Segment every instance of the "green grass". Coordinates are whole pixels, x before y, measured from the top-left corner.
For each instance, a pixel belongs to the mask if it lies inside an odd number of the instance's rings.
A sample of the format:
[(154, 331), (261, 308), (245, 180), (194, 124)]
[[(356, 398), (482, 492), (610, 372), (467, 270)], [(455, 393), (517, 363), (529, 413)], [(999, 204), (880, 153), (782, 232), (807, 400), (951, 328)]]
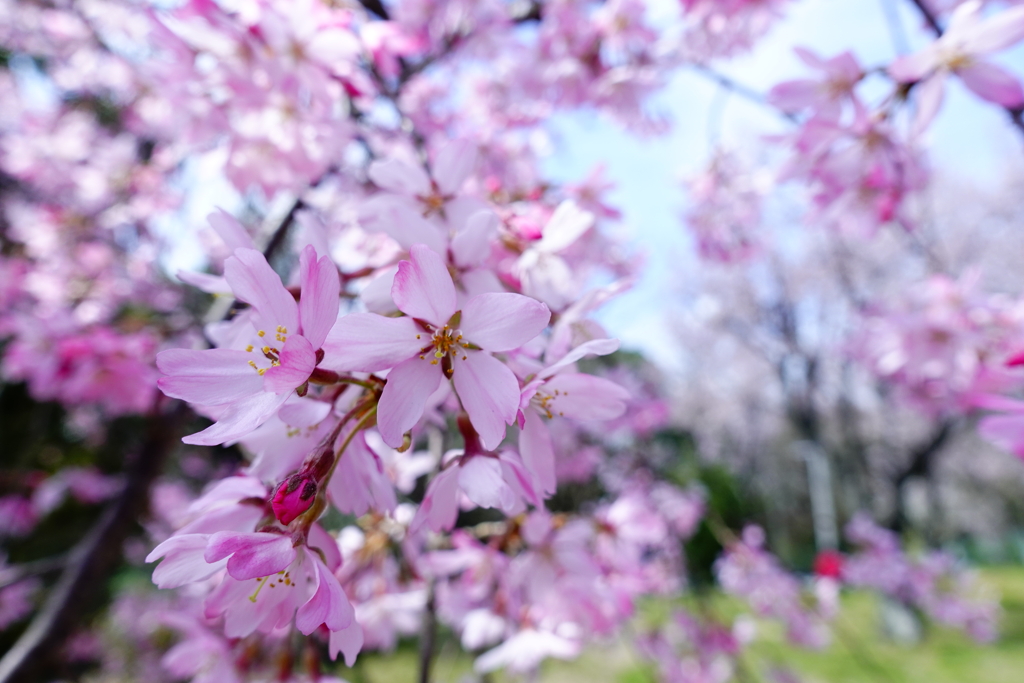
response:
[[(807, 683), (1021, 683), (1024, 679), (1024, 567), (987, 568), (979, 572), (982, 583), (1002, 596), (1003, 615), (999, 642), (981, 646), (958, 632), (935, 626), (928, 627), (921, 643), (905, 647), (886, 641), (879, 628), (878, 598), (867, 592), (845, 594), (832, 645), (823, 651), (807, 651), (787, 645), (782, 628), (767, 622), (758, 622), (758, 637), (744, 652), (744, 669), (750, 673), (742, 683), (768, 683), (757, 674), (778, 666), (793, 670)], [(654, 683), (650, 672), (623, 640), (592, 647), (573, 662), (546, 661), (539, 680), (545, 683)], [(343, 670), (340, 675), (353, 683), (385, 683), (416, 681), (417, 655), (411, 643), (390, 654), (361, 656), (355, 671)], [(438, 657), (433, 670), (436, 683), (460, 683), (472, 670), (472, 656), (460, 652), (450, 634), (441, 634)], [(742, 611), (737, 601), (715, 594), (700, 604), (726, 620)], [(647, 605), (643, 611), (646, 617), (655, 619), (668, 613), (672, 605), (663, 601)], [(493, 677), (495, 683), (516, 679), (500, 674)]]

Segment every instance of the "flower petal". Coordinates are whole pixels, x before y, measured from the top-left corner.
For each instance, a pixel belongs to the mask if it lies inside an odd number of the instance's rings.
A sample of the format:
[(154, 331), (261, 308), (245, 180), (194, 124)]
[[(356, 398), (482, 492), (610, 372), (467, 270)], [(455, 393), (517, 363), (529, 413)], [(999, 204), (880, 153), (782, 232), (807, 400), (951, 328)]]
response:
[(535, 244), (532, 248), (545, 253), (556, 253), (568, 247), (587, 231), (594, 224), (595, 216), (590, 212), (583, 210), (572, 200), (565, 200), (558, 206), (545, 226), (541, 240)]
[(518, 348), (538, 335), (546, 326), (550, 318), (550, 311), (546, 305), (529, 297), (513, 293), (484, 293), (471, 298), (463, 308), (460, 329), (465, 339), (489, 351), (506, 351)]
[(484, 455), (468, 457), (463, 460), (459, 467), (459, 487), (473, 503), (482, 508), (504, 509), (510, 506), (510, 497), (515, 499), (503, 478), (501, 464), (497, 458)]
[(280, 325), (292, 333), (298, 333), (298, 307), (294, 298), (283, 285), (279, 276), (270, 266), (261, 252), (251, 249), (236, 249), (233, 256), (225, 260), (224, 271), (225, 277), (236, 297), (254, 307), (261, 318), (261, 323), (271, 331)]
[(478, 154), (477, 144), (467, 139), (459, 139), (450, 142), (438, 152), (433, 167), (433, 175), (442, 194), (451, 195), (457, 193), (475, 168)]
[(228, 573), (237, 580), (244, 580), (264, 577), (284, 570), (295, 560), (296, 552), (290, 536), (270, 533), (242, 533), (226, 531), (216, 533), (210, 538), (204, 557), (207, 562), (215, 562), (230, 556), (227, 563)]
[(282, 347), (279, 356), (280, 364), (267, 369), (264, 375), (263, 390), (279, 394), (292, 391), (308, 380), (316, 365), (316, 354), (310, 342), (304, 337), (300, 335), (290, 335)]
[(936, 68), (939, 63), (937, 49), (933, 43), (924, 49), (916, 53), (897, 58), (888, 68), (889, 75), (898, 82), (907, 83), (919, 81)]
[(259, 391), (250, 396), (233, 403), (225, 414), (221, 415), (216, 423), (198, 433), (184, 437), (182, 441), (187, 444), (198, 445), (217, 445), (236, 441), (248, 435), (274, 415), (289, 397), (287, 393), (278, 394)]
[(153, 562), (160, 558), (164, 558), (154, 570), (152, 577), (154, 584), (161, 589), (176, 588), (192, 582), (201, 581), (223, 568), (226, 562), (207, 563), (203, 556), (210, 536), (205, 534), (184, 534), (170, 537), (155, 548), (146, 558), (146, 562)]
[(248, 363), (252, 356), (244, 351), (228, 349), (193, 350), (189, 349), (169, 349), (159, 353), (156, 360), (158, 369), (166, 375), (158, 380), (158, 385), (166, 395), (200, 405), (216, 406), (237, 401), (262, 390), (263, 380)]
[(441, 254), (446, 250), (446, 238), (440, 227), (423, 216), (417, 202), (403, 195), (382, 194), (369, 199), (360, 209), (360, 224), (367, 230), (384, 232), (398, 242), (403, 249), (410, 249), (413, 245), (422, 243)]
[(537, 374), (537, 378), (545, 378), (549, 377), (565, 367), (588, 355), (607, 355), (617, 350), (620, 344), (619, 339), (595, 339), (583, 343), (573, 348), (563, 357)]
[(401, 261), (392, 288), (392, 297), (400, 310), (407, 315), (424, 320), (438, 326), (445, 324), (456, 311), (456, 291), (451, 277), (444, 262), (440, 256), (425, 245), (413, 245), (410, 251), (410, 259)]
[(378, 407), (377, 421), (380, 434), (386, 444), (394, 448), (401, 446), (405, 432), (411, 429), (422, 417), (427, 399), (438, 387), (442, 379), (442, 371), (440, 365), (432, 365), (429, 359), (413, 357), (395, 366), (389, 374)]
[(487, 210), (477, 212), (467, 219), (465, 227), (452, 239), (450, 247), (453, 261), (460, 269), (480, 265), (490, 252), (491, 242), (492, 237), (496, 234), (500, 220), (495, 211)]
[(459, 468), (453, 465), (436, 476), (429, 483), (423, 500), (409, 529), (411, 534), (417, 534), (424, 526), (428, 529), (437, 532), (444, 530), (450, 530), (454, 525), (458, 516), (459, 488)]
[(471, 351), (466, 353), (466, 359), (454, 361), (453, 383), (460, 400), (480, 438), (483, 445), (487, 450), (495, 450), (504, 438), (506, 425), (514, 422), (519, 402), (519, 382), (509, 368), (486, 352)]
[(912, 126), (912, 135), (917, 136), (924, 132), (937, 114), (944, 98), (945, 82), (949, 72), (940, 70), (930, 76), (916, 86), (917, 94), (917, 111)]
[(615, 383), (603, 378), (581, 373), (565, 373), (554, 377), (545, 384), (538, 393), (552, 396), (548, 405), (552, 414), (578, 420), (609, 420), (620, 416), (625, 410), (629, 395), (627, 391)]
[(312, 245), (307, 245), (300, 255), (300, 271), (301, 293), (299, 304), (299, 314), (302, 335), (308, 340), (314, 350), (321, 347), (329, 331), (337, 320), (340, 306), (340, 279), (337, 268), (328, 256), (316, 259), (316, 251)]
[(346, 371), (373, 372), (387, 369), (418, 354), (424, 347), (430, 345), (430, 337), (410, 318), (389, 318), (371, 313), (354, 313), (342, 317), (330, 332), (323, 345), (325, 356), (323, 365), (328, 368)]
[(984, 19), (966, 30), (962, 39), (964, 49), (973, 54), (980, 54), (994, 52), (1009, 47), (1024, 38), (1024, 6), (1017, 6), (997, 13)]
[(393, 158), (388, 159), (373, 161), (368, 170), (368, 175), (373, 182), (383, 189), (400, 194), (415, 195), (428, 195), (431, 189), (430, 180), (426, 173), (421, 167)]
[(1001, 67), (991, 63), (980, 61), (975, 61), (967, 66), (957, 69), (956, 73), (962, 80), (965, 86), (981, 98), (998, 104), (1005, 107), (1014, 108), (1024, 104), (1024, 91), (1019, 80), (1012, 74)]
[(214, 230), (232, 252), (237, 248), (256, 249), (251, 237), (245, 229), (234, 216), (222, 209), (218, 209), (207, 216), (208, 221)]
[(317, 583), (315, 591), (311, 598), (298, 609), (295, 618), (295, 627), (305, 635), (309, 635), (323, 623), (330, 631), (338, 631), (350, 625), (353, 621), (354, 613), (352, 606), (336, 578), (312, 551), (304, 549), (307, 554), (307, 558), (314, 566)]
[(336, 659), (339, 652), (343, 653), (346, 666), (353, 667), (359, 652), (362, 648), (364, 641), (363, 630), (354, 618), (352, 622), (347, 628), (331, 632), (329, 640), (329, 652), (332, 660)]
[(554, 493), (557, 486), (554, 451), (550, 434), (540, 415), (534, 409), (527, 409), (523, 411), (525, 418), (525, 423), (521, 431), (519, 441), (519, 449), (521, 457), (525, 466), (535, 479), (537, 487), (546, 495)]

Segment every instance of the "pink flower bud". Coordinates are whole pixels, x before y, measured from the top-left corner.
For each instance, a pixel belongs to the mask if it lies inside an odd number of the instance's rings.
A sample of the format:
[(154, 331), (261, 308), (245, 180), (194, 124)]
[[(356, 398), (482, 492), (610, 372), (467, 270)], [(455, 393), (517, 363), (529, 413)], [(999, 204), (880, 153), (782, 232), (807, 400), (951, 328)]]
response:
[(276, 490), (271, 503), (276, 517), (282, 524), (288, 524), (311, 507), (318, 489), (317, 481), (307, 473), (299, 473), (291, 476), (280, 484)]

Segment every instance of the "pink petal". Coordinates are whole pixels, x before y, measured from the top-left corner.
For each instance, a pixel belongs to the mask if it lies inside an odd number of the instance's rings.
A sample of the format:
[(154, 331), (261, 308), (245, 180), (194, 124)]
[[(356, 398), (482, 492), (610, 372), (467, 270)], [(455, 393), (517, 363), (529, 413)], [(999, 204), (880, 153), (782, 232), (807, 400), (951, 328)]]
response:
[(467, 195), (461, 195), (447, 201), (443, 209), (445, 221), (456, 233), (462, 232), (468, 225), (469, 221), (474, 215), (483, 211), (493, 211), (489, 204), (478, 198)]
[(565, 200), (558, 206), (545, 226), (541, 240), (534, 245), (535, 249), (547, 253), (556, 253), (568, 247), (586, 232), (594, 224), (595, 216), (591, 213), (582, 209), (572, 200)]
[(625, 410), (629, 395), (627, 391), (615, 383), (603, 378), (581, 373), (565, 373), (554, 377), (546, 383), (539, 393), (544, 393), (552, 396), (549, 406), (553, 414), (578, 420), (609, 420), (620, 416)]
[(214, 562), (230, 556), (227, 565), (228, 573), (237, 580), (244, 580), (265, 577), (284, 570), (295, 560), (296, 552), (290, 536), (270, 533), (242, 533), (225, 531), (216, 533), (211, 537), (204, 557), (207, 562)]
[(422, 417), (427, 399), (440, 385), (443, 373), (439, 364), (431, 365), (432, 356), (422, 360), (418, 357), (411, 358), (395, 366), (389, 374), (378, 407), (377, 421), (379, 431), (385, 443), (393, 448), (401, 446), (405, 432), (409, 431)]
[(433, 167), (433, 175), (442, 194), (447, 195), (456, 194), (461, 188), (474, 169), (477, 159), (477, 144), (465, 139), (453, 140), (438, 152)]
[(398, 268), (396, 265), (377, 274), (360, 292), (359, 298), (369, 312), (387, 316), (399, 312), (391, 297), (391, 291)]
[(362, 434), (358, 434), (353, 439), (338, 463), (336, 471), (328, 486), (328, 492), (333, 503), (341, 512), (361, 516), (371, 509), (379, 511), (393, 511), (397, 503), (394, 488), (384, 469), (379, 457), (369, 448)]
[(479, 507), (486, 508), (504, 509), (512, 507), (515, 503), (514, 497), (503, 479), (501, 465), (497, 458), (484, 455), (468, 457), (462, 461), (459, 467), (459, 486), (469, 499)]
[(917, 110), (912, 127), (912, 133), (915, 137), (925, 131), (933, 120), (940, 108), (944, 97), (945, 81), (948, 74), (945, 70), (939, 70), (916, 86), (917, 94)]
[(827, 66), (826, 62), (814, 52), (806, 48), (799, 46), (793, 48), (799, 59), (807, 66), (815, 69), (824, 70)]
[(262, 377), (247, 363), (253, 356), (241, 350), (221, 349), (198, 350), (180, 349), (169, 349), (157, 354), (157, 368), (167, 376), (158, 380), (158, 385), (166, 395), (200, 405), (221, 405), (240, 400), (262, 390)]
[(251, 305), (256, 309), (267, 332), (273, 333), (277, 326), (282, 326), (291, 333), (298, 333), (298, 307), (293, 297), (285, 288), (276, 272), (270, 267), (262, 253), (251, 249), (237, 249), (232, 256), (225, 261), (224, 269), (226, 278), (237, 298)]
[(316, 250), (309, 244), (300, 254), (300, 271), (301, 293), (299, 304), (299, 315), (301, 323), (301, 333), (309, 342), (314, 350), (321, 347), (329, 331), (337, 320), (340, 304), (340, 279), (337, 268), (328, 256), (316, 259)]
[(513, 293), (484, 293), (471, 298), (463, 308), (460, 329), (465, 339), (485, 349), (498, 352), (516, 349), (537, 336), (546, 327), (550, 317), (550, 311), (546, 305), (529, 297)]
[(412, 195), (428, 195), (431, 190), (430, 180), (423, 168), (395, 159), (391, 159), (373, 161), (368, 170), (368, 175), (373, 182), (383, 189), (401, 194)]
[(234, 216), (222, 209), (218, 210), (207, 215), (207, 220), (225, 244), (232, 252), (237, 248), (256, 249), (252, 238)]
[(360, 209), (360, 223), (368, 230), (382, 231), (392, 237), (405, 249), (409, 249), (416, 244), (424, 244), (440, 254), (446, 250), (446, 237), (438, 226), (423, 216), (418, 203), (404, 195), (382, 194), (369, 199)]
[(998, 51), (1011, 46), (1020, 41), (1024, 36), (1024, 6), (1018, 6), (1002, 11), (987, 18), (968, 29), (962, 39), (964, 49), (972, 54), (982, 54)]
[(288, 427), (298, 427), (302, 428), (313, 427), (320, 424), (331, 412), (331, 404), (317, 400), (296, 398), (290, 400), (278, 411), (278, 416)]
[(444, 530), (450, 530), (454, 525), (458, 516), (459, 486), (459, 468), (453, 465), (436, 476), (429, 483), (423, 500), (410, 527), (410, 533), (414, 534), (424, 527), (436, 532)]
[(209, 538), (207, 534), (182, 534), (169, 538), (155, 548), (146, 558), (146, 562), (153, 562), (161, 558), (165, 558), (154, 570), (152, 578), (155, 585), (162, 589), (175, 588), (207, 578), (224, 567), (225, 562), (207, 563), (203, 557)]
[(502, 509), (507, 514), (517, 514), (525, 509), (524, 503), (528, 502), (536, 507), (541, 505), (542, 499), (538, 498), (533, 482), (534, 478), (525, 466), (520, 456), (514, 451), (505, 449), (499, 454), (503, 479), (513, 494), (512, 499), (512, 505)]
[(1024, 419), (1019, 415), (994, 415), (983, 418), (979, 423), (978, 430), (981, 436), (1001, 448), (1013, 453), (1019, 457), (1024, 457)]
[(519, 401), (519, 382), (509, 368), (486, 352), (468, 351), (465, 360), (458, 359), (454, 364), (453, 383), (460, 400), (480, 438), (485, 449), (492, 450), (498, 447), (505, 435), (506, 425), (512, 423), (515, 419)]
[(178, 279), (185, 283), (193, 286), (207, 293), (232, 295), (232, 291), (226, 280), (221, 276), (212, 275), (205, 273), (179, 270), (175, 274)]
[(586, 356), (593, 355), (607, 355), (617, 350), (620, 345), (619, 339), (594, 339), (574, 347), (563, 357), (537, 374), (537, 378), (546, 378)]
[(307, 554), (307, 559), (314, 565), (317, 585), (313, 596), (297, 610), (295, 620), (295, 627), (305, 635), (308, 635), (324, 623), (330, 631), (339, 631), (352, 623), (354, 614), (351, 604), (335, 577), (312, 551), (304, 549)]
[(820, 82), (816, 81), (803, 79), (783, 82), (776, 85), (769, 91), (767, 98), (769, 103), (786, 112), (797, 112), (817, 104), (821, 98)]
[(934, 43), (923, 50), (914, 54), (898, 58), (890, 65), (888, 70), (891, 77), (900, 82), (907, 83), (919, 81), (938, 66), (938, 55)]
[(236, 441), (248, 435), (274, 415), (288, 398), (289, 394), (277, 394), (259, 391), (231, 405), (228, 411), (214, 424), (198, 433), (184, 437), (182, 441), (187, 444), (198, 445), (216, 445)]
[(267, 369), (263, 377), (264, 381), (263, 390), (279, 394), (292, 391), (308, 380), (316, 365), (316, 354), (310, 342), (300, 335), (291, 335), (281, 348), (279, 356), (280, 364)]
[(523, 411), (525, 418), (525, 423), (521, 431), (519, 441), (519, 450), (525, 466), (534, 477), (538, 487), (545, 495), (553, 494), (557, 486), (554, 451), (549, 431), (541, 416), (534, 409), (527, 409)]
[(965, 67), (959, 68), (955, 71), (970, 90), (983, 99), (993, 102), (1005, 107), (1014, 108), (1024, 104), (1024, 90), (1016, 77), (1001, 67), (991, 63), (980, 61), (976, 61)]
[(343, 652), (346, 666), (351, 667), (355, 664), (356, 658), (364, 643), (363, 631), (357, 621), (353, 619), (352, 623), (345, 629), (331, 632), (329, 640), (329, 652), (332, 660), (336, 659), (339, 652)]
[(439, 255), (424, 245), (414, 245), (410, 251), (410, 260), (400, 262), (392, 290), (392, 297), (400, 310), (409, 316), (427, 321), (439, 327), (447, 322), (456, 311), (456, 291), (450, 275), (444, 262)]
[(373, 372), (387, 369), (414, 356), (431, 343), (429, 335), (410, 318), (390, 318), (370, 313), (354, 313), (342, 317), (330, 332), (323, 345), (325, 353), (324, 367), (346, 371)]
[(467, 221), (465, 228), (458, 233), (452, 240), (450, 247), (453, 262), (461, 268), (467, 268), (481, 264), (490, 252), (492, 238), (496, 235), (500, 219), (492, 210), (476, 212)]
[(309, 534), (307, 542), (309, 546), (322, 552), (324, 557), (327, 568), (332, 572), (336, 571), (342, 565), (342, 558), (337, 540), (323, 529), (319, 524), (314, 523), (310, 528)]

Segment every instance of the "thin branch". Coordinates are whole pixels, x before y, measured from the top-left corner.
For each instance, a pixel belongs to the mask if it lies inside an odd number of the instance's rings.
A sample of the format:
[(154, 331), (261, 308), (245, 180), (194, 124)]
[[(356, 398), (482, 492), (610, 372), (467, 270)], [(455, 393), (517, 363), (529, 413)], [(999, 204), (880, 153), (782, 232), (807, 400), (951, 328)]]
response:
[(65, 554), (59, 555), (14, 565), (0, 571), (0, 589), (5, 588), (29, 577), (45, 575), (60, 569), (66, 565), (68, 558)]
[(939, 22), (937, 17), (925, 3), (924, 0), (910, 0), (915, 5), (930, 28), (937, 36), (941, 36), (944, 32), (944, 30)]
[(771, 105), (763, 94), (724, 75), (703, 64), (697, 63), (688, 64), (694, 71), (733, 93), (738, 95), (751, 102), (767, 108), (790, 123), (797, 123), (798, 119), (795, 115), (781, 110)]
[(437, 622), (435, 588), (432, 580), (428, 587), (428, 596), (426, 608), (424, 614), (420, 637), (419, 666), (418, 683), (430, 683), (435, 654), (437, 633)]
[(121, 563), (124, 543), (136, 527), (137, 521), (148, 509), (150, 487), (162, 470), (165, 461), (177, 443), (181, 425), (190, 412), (185, 404), (175, 401), (170, 411), (150, 416), (147, 437), (130, 460), (126, 485), (117, 499), (110, 504), (90, 531), (69, 554), (65, 570), (26, 630), (0, 661), (0, 683), (30, 683), (51, 679), (54, 667), (62, 660), (58, 653), (68, 636), (72, 634), (102, 588)]
[(381, 0), (359, 0), (360, 4), (367, 10), (377, 16), (381, 19), (386, 21), (390, 19), (389, 13), (383, 4)]

